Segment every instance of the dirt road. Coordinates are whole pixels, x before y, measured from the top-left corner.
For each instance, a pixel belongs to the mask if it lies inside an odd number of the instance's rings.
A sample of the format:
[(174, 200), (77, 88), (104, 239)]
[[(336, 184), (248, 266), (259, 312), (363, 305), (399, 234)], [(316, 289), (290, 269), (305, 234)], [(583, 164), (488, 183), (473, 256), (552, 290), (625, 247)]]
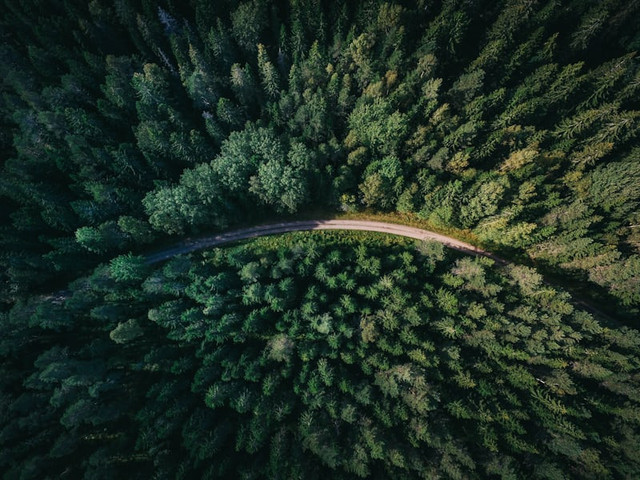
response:
[[(467, 254), (492, 258), (497, 264), (506, 265), (511, 263), (496, 255), (454, 238), (423, 229), (396, 224), (383, 222), (360, 220), (306, 220), (269, 224), (230, 231), (225, 233), (192, 239), (186, 239), (181, 241), (174, 246), (147, 255), (146, 260), (148, 264), (158, 263), (178, 255), (251, 238), (297, 231), (324, 230), (342, 230), (379, 232), (422, 240), (438, 242), (448, 247)], [(599, 316), (617, 324), (617, 321), (610, 316), (601, 311), (585, 300), (574, 297), (573, 303)]]
[(469, 254), (488, 257), (500, 264), (508, 264), (505, 260), (465, 242), (427, 230), (397, 224), (362, 220), (316, 220), (312, 221), (296, 221), (271, 224), (241, 229), (191, 240), (189, 239), (179, 242), (176, 246), (148, 255), (147, 262), (151, 264), (166, 260), (174, 256), (241, 240), (268, 235), (279, 234), (296, 231), (323, 230), (343, 230), (379, 232), (422, 240), (436, 241), (450, 248)]

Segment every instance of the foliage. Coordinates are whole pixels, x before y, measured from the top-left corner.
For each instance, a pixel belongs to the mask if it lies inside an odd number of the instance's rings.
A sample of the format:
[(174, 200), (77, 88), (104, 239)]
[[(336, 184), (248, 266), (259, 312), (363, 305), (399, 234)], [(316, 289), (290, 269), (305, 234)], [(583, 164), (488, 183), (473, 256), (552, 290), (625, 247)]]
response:
[[(0, 192), (3, 200), (3, 273), (11, 302), (61, 275), (68, 281), (98, 262), (168, 235), (219, 229), (275, 214), (300, 212), (312, 207), (393, 211), (419, 214), (437, 226), (470, 229), (481, 241), (545, 260), (545, 267), (599, 287), (629, 318), (638, 313), (637, 275), (631, 265), (639, 250), (634, 238), (639, 194), (637, 141), (639, 124), (638, 4), (611, 0), (600, 4), (514, 1), (446, 2), (408, 4), (389, 2), (271, 2), (263, 0), (182, 3), (169, 0), (159, 5), (118, 1), (112, 7), (93, 2), (82, 6), (28, 0), (3, 4), (2, 78), (3, 165)], [(546, 228), (547, 214), (578, 203), (590, 205), (588, 228), (575, 223)], [(606, 271), (624, 268), (629, 281), (613, 283)], [(546, 254), (551, 244), (568, 255)], [(590, 265), (597, 265), (603, 272), (594, 275)]]
[[(226, 478), (250, 473), (262, 478), (289, 476), (345, 478), (366, 477), (420, 478), (435, 472), (446, 478), (484, 478), (504, 468), (518, 478), (548, 478), (549, 474), (567, 478), (633, 478), (640, 470), (638, 459), (640, 392), (635, 374), (640, 366), (640, 332), (610, 327), (572, 303), (567, 295), (543, 284), (535, 272), (522, 267), (499, 270), (491, 260), (466, 258), (378, 234), (317, 233), (266, 237), (245, 244), (174, 259), (135, 278), (99, 270), (74, 284), (65, 303), (51, 314), (67, 316), (60, 334), (44, 336), (51, 322), (32, 312), (57, 305), (54, 298), (14, 307), (3, 323), (3, 337), (16, 342), (26, 334), (39, 339), (37, 351), (27, 342), (2, 362), (5, 417), (0, 438), (3, 469), (10, 473), (91, 476), (97, 467), (103, 475), (147, 478), (151, 475)], [(24, 386), (17, 387), (19, 365), (29, 358), (32, 363)], [(17, 441), (28, 434), (32, 439), (27, 445)], [(10, 387), (22, 392), (13, 397)], [(21, 320), (31, 315), (29, 326)]]
[[(639, 2), (490, 0), (438, 2), (271, 0), (60, 2), (48, 0), (6, 0), (0, 3), (0, 152), (0, 406), (0, 468), (8, 478), (120, 477), (441, 478), (637, 478), (638, 438), (637, 318), (640, 311), (640, 149)], [(142, 256), (154, 242), (319, 209), (366, 209), (416, 214), (442, 230), (461, 229), (486, 247), (536, 266), (588, 291), (629, 325), (606, 325), (545, 284), (538, 271), (520, 265), (499, 273), (483, 261), (450, 259), (440, 245), (422, 243), (415, 251), (380, 239), (357, 245), (349, 240), (265, 240), (249, 246), (213, 251), (197, 261), (181, 257), (154, 271)]]

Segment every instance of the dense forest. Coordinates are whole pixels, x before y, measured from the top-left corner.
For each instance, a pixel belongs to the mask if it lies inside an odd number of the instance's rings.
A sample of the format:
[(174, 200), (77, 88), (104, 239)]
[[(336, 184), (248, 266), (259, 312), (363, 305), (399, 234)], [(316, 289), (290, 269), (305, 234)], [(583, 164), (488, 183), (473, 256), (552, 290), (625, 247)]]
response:
[(378, 234), (297, 234), (176, 258), (159, 267), (146, 265), (139, 256), (121, 256), (70, 286), (73, 292), (64, 303), (55, 297), (32, 300), (7, 318), (12, 330), (3, 332), (3, 353), (18, 351), (10, 364), (2, 366), (2, 379), (21, 381), (11, 370), (27, 362), (35, 365), (18, 400), (3, 410), (11, 419), (1, 432), (0, 465), (9, 466), (7, 478), (204, 478), (541, 478), (635, 478), (640, 470), (638, 457), (640, 397), (637, 378), (640, 367), (640, 331), (609, 327), (570, 303), (569, 296), (546, 285), (534, 270), (516, 265), (498, 271), (492, 260), (455, 256), (439, 244), (418, 244)]
[[(639, 478), (640, 424), (640, 145), (640, 0), (424, 0), (408, 1), (130, 0), (0, 0), (0, 470), (8, 478), (483, 478)], [(489, 260), (465, 258), (437, 247), (374, 236), (298, 234), (180, 257), (155, 267), (144, 262), (147, 252), (180, 238), (309, 213), (397, 213), (432, 229), (453, 232), (520, 265), (500, 268)], [(608, 311), (611, 317), (596, 318), (545, 278), (580, 293)]]
[(2, 10), (2, 174), (1, 179), (4, 300), (12, 301), (23, 292), (48, 289), (51, 279), (70, 278), (117, 253), (137, 248), (165, 234), (221, 229), (239, 220), (318, 207), (412, 212), (435, 225), (471, 230), (481, 244), (529, 257), (535, 264), (596, 287), (623, 311), (637, 312), (640, 301), (640, 150), (636, 147), (640, 125), (640, 73), (636, 51), (640, 47), (639, 2), (622, 0), (590, 1), (511, 1), (323, 2), (316, 0), (217, 2), (91, 1), (4, 0)]

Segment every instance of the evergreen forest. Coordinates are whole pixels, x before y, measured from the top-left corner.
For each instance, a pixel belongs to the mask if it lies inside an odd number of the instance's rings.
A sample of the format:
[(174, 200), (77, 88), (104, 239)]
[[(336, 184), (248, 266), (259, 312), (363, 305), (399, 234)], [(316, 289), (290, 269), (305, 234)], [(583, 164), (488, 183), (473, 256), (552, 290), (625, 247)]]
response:
[[(259, 479), (638, 479), (640, 475), (640, 1), (636, 0), (110, 0), (0, 0), (0, 476), (5, 479), (224, 478)], [(440, 244), (370, 233), (300, 232), (248, 240), (151, 263), (148, 254), (197, 237), (291, 218), (388, 218), (457, 237), (508, 260), (506, 264), (453, 251)]]

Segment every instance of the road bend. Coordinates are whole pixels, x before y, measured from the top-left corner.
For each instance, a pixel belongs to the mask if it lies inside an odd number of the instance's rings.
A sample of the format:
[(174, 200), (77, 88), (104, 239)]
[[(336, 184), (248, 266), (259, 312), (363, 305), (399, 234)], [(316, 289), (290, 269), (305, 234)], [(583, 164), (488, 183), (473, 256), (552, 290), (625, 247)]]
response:
[(507, 265), (507, 261), (493, 254), (465, 242), (428, 230), (391, 223), (362, 220), (307, 220), (276, 223), (235, 230), (224, 233), (192, 239), (184, 240), (174, 246), (153, 253), (146, 256), (147, 263), (152, 264), (164, 261), (174, 256), (256, 237), (279, 234), (297, 231), (326, 230), (340, 230), (378, 232), (421, 240), (438, 242), (448, 247), (471, 255), (487, 257), (502, 265)]
[[(392, 223), (363, 220), (308, 220), (274, 223), (250, 227), (193, 239), (185, 239), (171, 247), (146, 255), (146, 263), (151, 264), (159, 263), (175, 256), (239, 241), (264, 236), (299, 231), (330, 230), (363, 231), (384, 233), (426, 241), (432, 241), (440, 243), (447, 247), (470, 255), (488, 257), (500, 265), (505, 266), (512, 263), (492, 253), (460, 240), (428, 230)], [(572, 303), (618, 325), (618, 321), (596, 308), (589, 302), (572, 296)], [(544, 283), (552, 285), (549, 281)]]

